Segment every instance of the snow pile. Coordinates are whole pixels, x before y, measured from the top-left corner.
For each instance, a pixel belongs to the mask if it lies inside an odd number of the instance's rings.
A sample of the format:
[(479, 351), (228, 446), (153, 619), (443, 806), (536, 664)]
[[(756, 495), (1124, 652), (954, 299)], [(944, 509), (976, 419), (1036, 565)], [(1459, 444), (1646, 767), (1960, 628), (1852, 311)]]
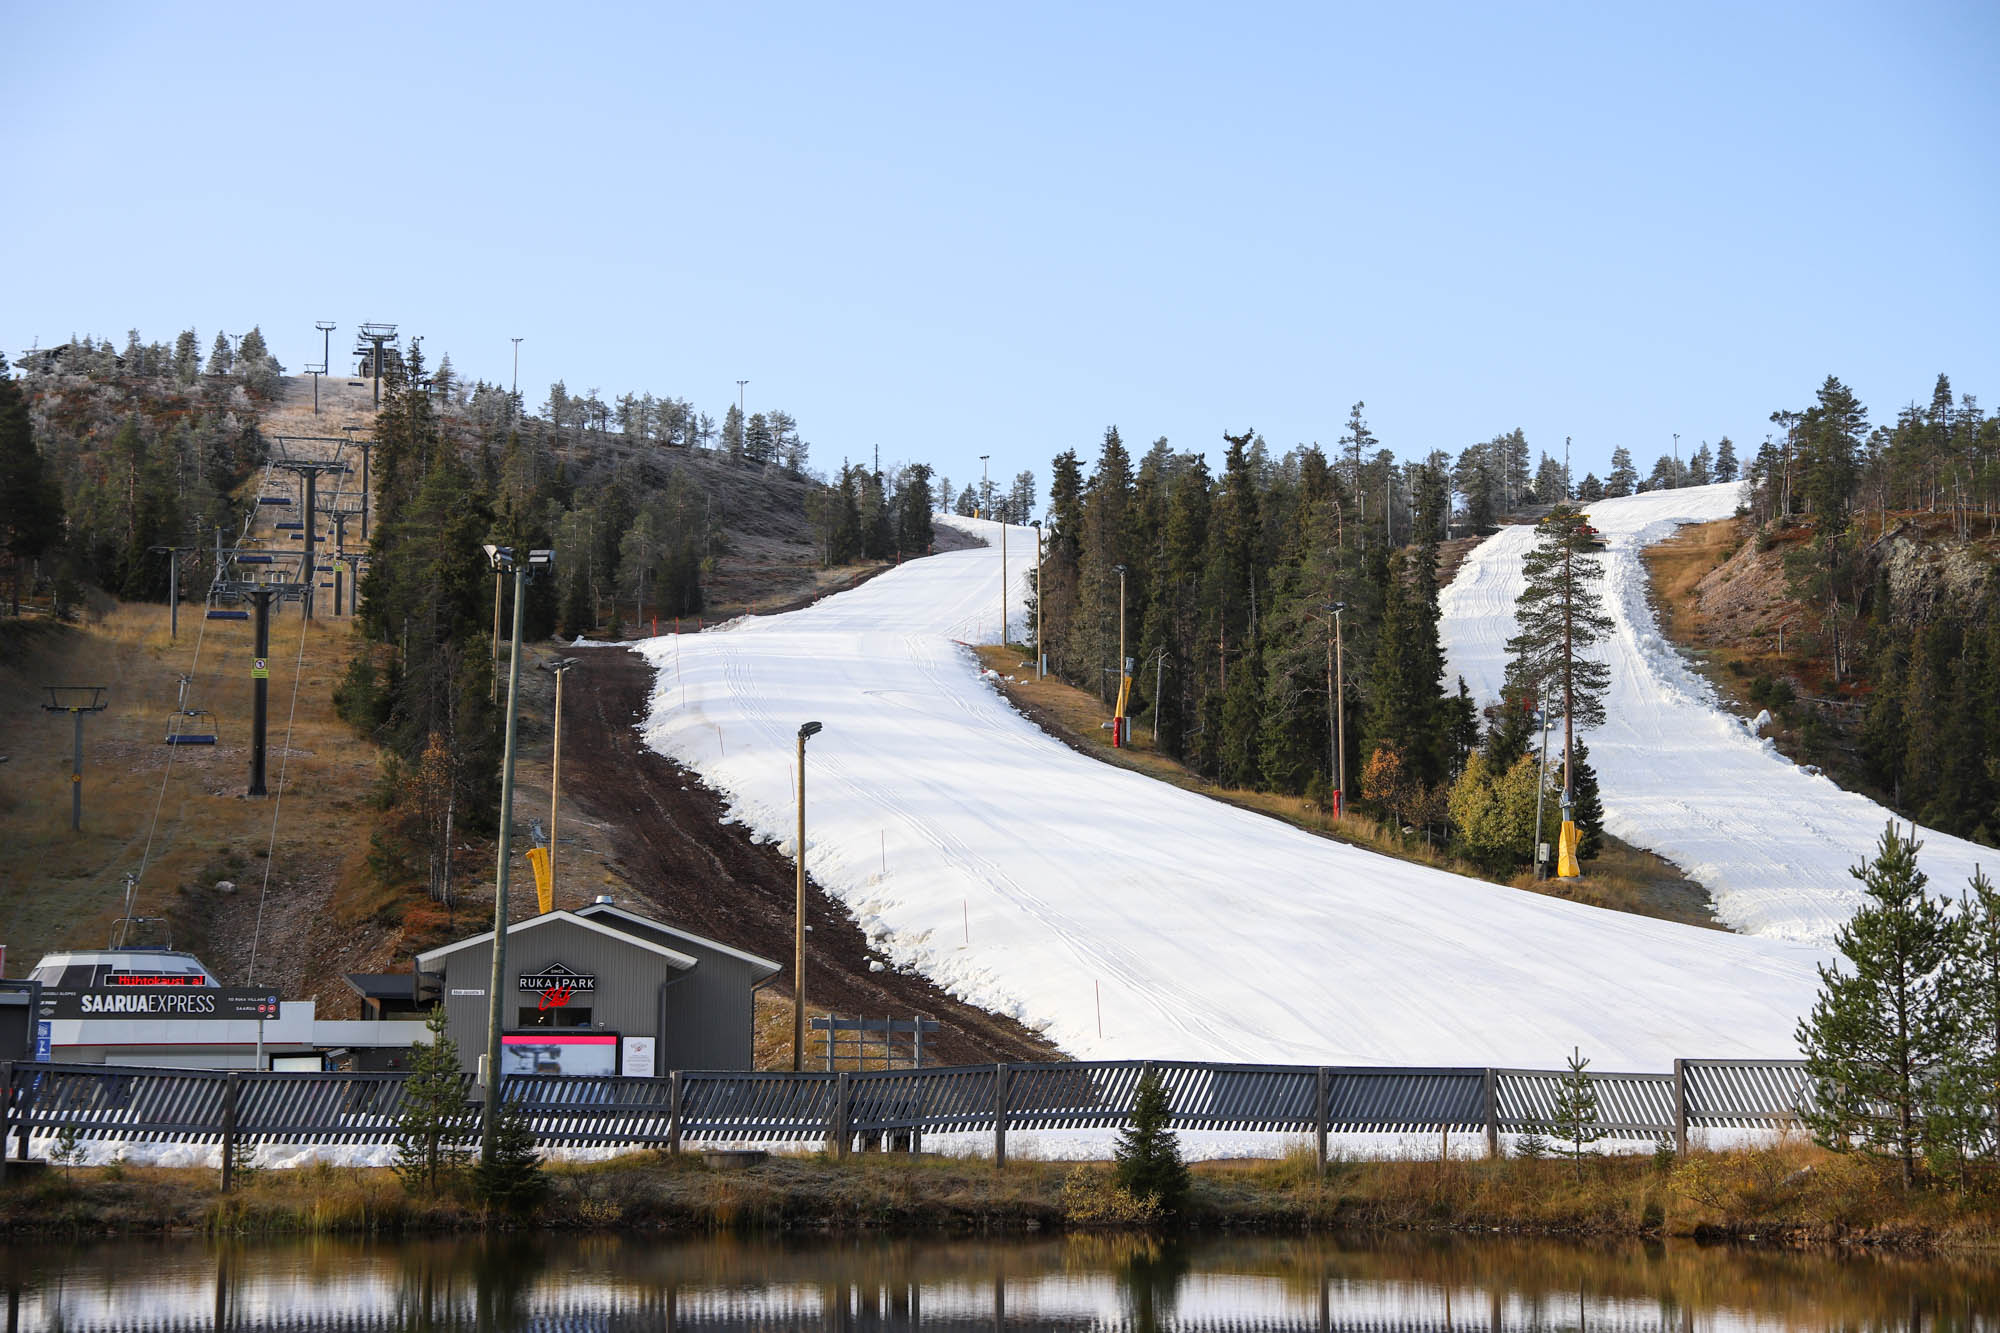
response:
[[(921, 971), (955, 994), (1036, 1026), (1072, 1055), (1345, 1064), (1556, 1066), (1575, 1044), (1604, 1069), (1665, 1070), (1676, 1056), (1790, 1056), (1794, 1021), (1811, 1003), (1821, 951), (1598, 910), (1376, 856), (1093, 760), (1045, 735), (984, 682), (966, 641), (989, 637), (1000, 619), (1000, 552), (991, 546), (917, 560), (797, 613), (739, 621), (724, 632), (648, 640), (637, 646), (659, 670), (644, 737), (654, 749), (699, 771), (753, 835), (791, 848), (797, 728), (810, 719), (826, 725), (807, 745), (810, 872), (845, 903), (891, 965)], [(1013, 528), (1007, 616), (1019, 633), (1034, 533)], [(979, 536), (997, 532), (994, 522), (950, 520)]]
[[(1604, 654), (1612, 669), (1605, 727), (1586, 734), (1592, 764), (1598, 772), (1608, 831), (1668, 858), (1709, 889), (1722, 921), (1751, 934), (1826, 946), (1863, 898), (1849, 868), (1870, 858), (1891, 812), (1810, 769), (1793, 765), (1759, 734), (1769, 715), (1746, 721), (1721, 710), (1712, 687), (1664, 640), (1650, 607), (1642, 548), (1671, 535), (1680, 524), (1728, 518), (1736, 512), (1742, 487), (1729, 483), (1597, 502), (1587, 507), (1592, 524), (1606, 537), (1604, 601), (1616, 624)], [(1482, 705), (1499, 697), (1523, 556), (1534, 543), (1532, 526), (1505, 527), (1474, 550), (1441, 598), (1449, 673), (1461, 674)], [(1995, 862), (1994, 850), (1922, 828), (1921, 864), (1936, 890), (1956, 894), (1980, 861)]]

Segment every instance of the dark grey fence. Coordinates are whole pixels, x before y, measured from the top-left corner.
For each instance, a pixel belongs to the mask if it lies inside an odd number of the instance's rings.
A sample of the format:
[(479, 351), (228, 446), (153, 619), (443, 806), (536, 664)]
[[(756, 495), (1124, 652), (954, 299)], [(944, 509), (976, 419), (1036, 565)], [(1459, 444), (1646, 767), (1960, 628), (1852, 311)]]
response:
[[(924, 1134), (992, 1134), (995, 1159), (1004, 1162), (1009, 1132), (1125, 1128), (1144, 1072), (1156, 1071), (1169, 1092), (1177, 1129), (1311, 1134), (1324, 1161), (1331, 1135), (1483, 1135), (1488, 1153), (1498, 1152), (1500, 1135), (1548, 1131), (1565, 1072), (1517, 1069), (1321, 1067), (1122, 1061), (962, 1066), (915, 1070), (784, 1073), (676, 1071), (664, 1077), (516, 1076), (504, 1080), (503, 1098), (526, 1115), (542, 1143), (679, 1149), (684, 1143), (825, 1142), (838, 1152), (888, 1141), (919, 1148)], [(197, 1071), (13, 1062), (0, 1064), (0, 1162), (10, 1132), (23, 1159), (30, 1139), (72, 1132), (80, 1139), (152, 1143), (386, 1144), (394, 1140), (408, 1074)], [(1795, 1121), (1812, 1096), (1802, 1061), (1683, 1061), (1669, 1074), (1589, 1073), (1600, 1110), (1594, 1127), (1617, 1138), (1669, 1140), (1684, 1150), (1691, 1130), (1773, 1129)]]

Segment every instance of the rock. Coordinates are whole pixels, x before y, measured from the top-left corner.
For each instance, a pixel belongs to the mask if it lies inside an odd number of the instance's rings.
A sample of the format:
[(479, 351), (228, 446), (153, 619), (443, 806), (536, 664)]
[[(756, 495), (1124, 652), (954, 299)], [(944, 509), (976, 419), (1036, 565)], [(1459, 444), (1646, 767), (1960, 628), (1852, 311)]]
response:
[(234, 893), (236, 889), (236, 884), (230, 880), (225, 879), (217, 881), (214, 885), (215, 891), (226, 894)]

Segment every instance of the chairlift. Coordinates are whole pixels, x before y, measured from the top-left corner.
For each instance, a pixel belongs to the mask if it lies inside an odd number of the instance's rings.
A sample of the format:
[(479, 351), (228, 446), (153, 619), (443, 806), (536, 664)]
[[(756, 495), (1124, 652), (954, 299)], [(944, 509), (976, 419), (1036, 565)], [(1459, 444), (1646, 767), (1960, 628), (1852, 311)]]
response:
[(210, 608), (206, 613), (206, 620), (246, 621), (250, 619), (250, 612), (244, 609)]
[(291, 496), (276, 495), (259, 497), (257, 504), (263, 506), (291, 507), (294, 502)]
[(302, 531), (305, 525), (302, 521), (279, 521), (274, 524), (275, 530), (286, 531)]
[(217, 742), (214, 718), (209, 709), (182, 709), (170, 715), (165, 741), (168, 745), (192, 745), (214, 746)]
[(258, 553), (237, 554), (235, 558), (239, 563), (268, 565), (274, 563), (273, 555)]

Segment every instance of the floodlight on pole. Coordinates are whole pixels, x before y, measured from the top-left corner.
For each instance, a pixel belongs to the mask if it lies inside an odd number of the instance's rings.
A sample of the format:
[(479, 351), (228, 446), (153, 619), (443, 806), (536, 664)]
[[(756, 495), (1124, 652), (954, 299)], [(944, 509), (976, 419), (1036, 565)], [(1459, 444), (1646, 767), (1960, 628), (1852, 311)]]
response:
[(481, 1137), (481, 1160), (492, 1161), (501, 1090), (500, 1071), (502, 1014), (504, 990), (517, 725), (517, 712), (526, 581), (532, 576), (553, 570), (553, 551), (533, 551), (525, 561), (516, 561), (512, 549), (488, 544), (482, 548), (494, 569), (512, 569), (515, 585), (512, 644), (504, 737), (490, 982), (487, 994), (487, 1037), (482, 1084)]
[(519, 345), (523, 337), (513, 337), (509, 340), (513, 343), (513, 366), (512, 383), (510, 391), (514, 396), (518, 397), (518, 367)]
[(792, 1058), (793, 1072), (801, 1072), (805, 1029), (804, 1008), (805, 926), (804, 922), (806, 873), (805, 774), (806, 740), (824, 730), (820, 721), (808, 721), (799, 727), (797, 734), (797, 818), (794, 954), (794, 992)]
[(1333, 633), (1329, 640), (1330, 740), (1333, 747), (1329, 775), (1335, 781), (1334, 812), (1337, 821), (1344, 814), (1345, 780), (1344, 708), (1344, 655), (1342, 639), (1342, 621), (1346, 603), (1329, 601), (1324, 608), (1331, 613)]
[(991, 517), (988, 512), (990, 491), (990, 480), (988, 474), (988, 466), (989, 454), (983, 454), (978, 457), (982, 463), (982, 484), (976, 509), (976, 516), (983, 518)]
[(1126, 655), (1126, 583), (1127, 565), (1119, 564), (1114, 566), (1119, 578), (1119, 654), (1117, 667), (1118, 687), (1118, 701), (1114, 711), (1113, 728), (1114, 746), (1121, 746), (1126, 742), (1124, 714), (1130, 668)]
[(1043, 536), (1041, 520), (1032, 520), (1031, 524), (1036, 531), (1037, 551), (1036, 578), (1036, 619), (1035, 642), (1037, 679), (1041, 679), (1045, 674), (1046, 655), (1043, 640), (1043, 619), (1042, 612), (1044, 597), (1042, 578)]
[(542, 668), (552, 673), (556, 680), (553, 721), (550, 824), (548, 839), (548, 868), (550, 883), (550, 904), (556, 905), (557, 831), (559, 808), (559, 786), (563, 676), (581, 660), (574, 657), (565, 657), (541, 664)]

